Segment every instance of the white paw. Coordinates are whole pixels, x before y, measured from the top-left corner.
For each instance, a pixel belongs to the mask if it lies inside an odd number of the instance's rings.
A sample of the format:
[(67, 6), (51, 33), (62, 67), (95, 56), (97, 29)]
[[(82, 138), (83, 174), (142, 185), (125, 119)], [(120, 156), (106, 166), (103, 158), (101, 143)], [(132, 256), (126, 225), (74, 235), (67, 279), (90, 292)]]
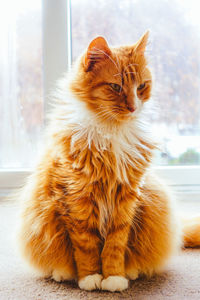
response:
[(112, 292), (117, 291), (122, 291), (128, 288), (128, 281), (125, 277), (119, 276), (109, 276), (109, 277), (103, 280), (102, 279), (101, 285), (101, 289), (103, 290), (107, 290)]
[(103, 276), (99, 274), (95, 274), (93, 275), (89, 275), (85, 277), (80, 280), (79, 280), (78, 284), (81, 289), (91, 291), (91, 290), (100, 289), (101, 287), (101, 283)]
[(61, 270), (54, 270), (52, 273), (52, 277), (55, 281), (59, 282), (63, 281), (72, 280), (74, 279), (72, 275), (72, 274), (69, 273), (69, 272)]

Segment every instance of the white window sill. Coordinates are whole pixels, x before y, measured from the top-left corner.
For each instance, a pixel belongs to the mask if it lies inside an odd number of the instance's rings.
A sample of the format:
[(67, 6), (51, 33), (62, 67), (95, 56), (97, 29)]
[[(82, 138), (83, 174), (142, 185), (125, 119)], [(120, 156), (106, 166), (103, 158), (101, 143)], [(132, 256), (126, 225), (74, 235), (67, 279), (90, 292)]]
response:
[[(155, 167), (157, 175), (162, 178), (166, 181), (168, 185), (172, 186), (172, 188), (175, 192), (179, 199), (184, 200), (200, 201), (200, 166), (187, 166), (173, 167), (167, 166), (165, 167)], [(22, 186), (26, 182), (26, 178), (31, 174), (31, 169), (0, 169), (0, 200), (2, 199), (11, 192)]]

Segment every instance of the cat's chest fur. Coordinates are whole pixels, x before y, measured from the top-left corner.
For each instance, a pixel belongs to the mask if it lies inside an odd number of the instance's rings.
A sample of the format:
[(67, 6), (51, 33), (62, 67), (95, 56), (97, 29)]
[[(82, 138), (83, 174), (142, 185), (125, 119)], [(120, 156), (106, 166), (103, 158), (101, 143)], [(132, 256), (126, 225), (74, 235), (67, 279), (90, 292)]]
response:
[(75, 125), (71, 135), (70, 146), (70, 151), (73, 155), (72, 165), (74, 169), (81, 169), (83, 173), (96, 181), (101, 179), (105, 182), (114, 178), (121, 183), (130, 184), (133, 180), (132, 176), (136, 178), (139, 174), (143, 173), (151, 161), (153, 145), (147, 138), (137, 122), (132, 121), (130, 124), (126, 124), (120, 127), (104, 126), (99, 126), (99, 124), (83, 124)]
[[(93, 216), (95, 221), (102, 236), (105, 236), (108, 226), (115, 214), (118, 215), (122, 205), (127, 212), (123, 217), (127, 218), (127, 214), (131, 216), (135, 197), (137, 197), (138, 188), (151, 158), (151, 151), (147, 144), (131, 132), (126, 131), (122, 132), (103, 132), (93, 126), (92, 128), (85, 128), (76, 126), (70, 140), (70, 161), (71, 171), (74, 177), (74, 183), (77, 187), (76, 196), (74, 193), (74, 186), (72, 192), (75, 198), (89, 199), (91, 200), (84, 200), (83, 203), (87, 209), (92, 206), (97, 206), (97, 218)], [(96, 207), (91, 212), (89, 220), (95, 211)]]

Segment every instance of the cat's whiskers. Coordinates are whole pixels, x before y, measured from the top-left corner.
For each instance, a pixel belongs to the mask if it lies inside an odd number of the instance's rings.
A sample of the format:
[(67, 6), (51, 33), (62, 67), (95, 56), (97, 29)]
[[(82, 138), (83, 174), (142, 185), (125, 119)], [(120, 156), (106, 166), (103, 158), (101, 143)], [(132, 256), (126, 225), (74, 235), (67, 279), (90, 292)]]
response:
[[(95, 47), (93, 48), (95, 49), (101, 53), (103, 54), (110, 59), (110, 61), (114, 64), (118, 71), (120, 71), (119, 66), (120, 65), (117, 65), (115, 61), (109, 56), (111, 55), (109, 55), (104, 51)], [(93, 52), (92, 50), (91, 53)]]
[(137, 72), (126, 72), (123, 74), (137, 74)]
[(118, 114), (118, 115), (123, 114), (126, 112), (119, 108), (112, 108), (113, 112)]
[(113, 105), (113, 109), (121, 110), (119, 111), (121, 112), (126, 112), (126, 109), (123, 107), (119, 105), (115, 105), (117, 104)]
[(96, 113), (97, 118), (98, 117), (106, 117), (106, 119), (113, 120), (113, 117), (110, 112), (102, 108), (101, 109), (101, 110), (99, 109), (101, 108), (97, 109), (101, 111), (97, 112), (99, 113)]
[(118, 74), (114, 74), (113, 76), (122, 76), (122, 73), (116, 73)]
[(96, 109), (100, 110), (97, 114), (96, 112), (96, 116), (99, 117), (104, 117), (108, 120), (112, 120), (110, 121), (116, 120), (119, 114), (118, 112), (113, 112), (113, 111), (111, 112), (107, 110), (103, 109), (105, 108), (100, 107)]
[(120, 66), (118, 57), (116, 55), (117, 65), (118, 63), (118, 67), (120, 70)]

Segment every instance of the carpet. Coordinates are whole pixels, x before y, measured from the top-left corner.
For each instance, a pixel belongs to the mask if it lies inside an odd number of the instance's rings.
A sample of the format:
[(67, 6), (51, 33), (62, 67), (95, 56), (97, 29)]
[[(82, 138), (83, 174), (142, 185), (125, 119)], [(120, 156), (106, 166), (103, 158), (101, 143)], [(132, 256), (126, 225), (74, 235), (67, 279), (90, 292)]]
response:
[(182, 250), (179, 255), (175, 256), (170, 262), (165, 272), (150, 279), (143, 278), (130, 282), (129, 289), (121, 293), (113, 293), (97, 291), (89, 292), (81, 291), (74, 282), (57, 283), (52, 280), (39, 278), (34, 275), (26, 268), (21, 260), (15, 252), (14, 237), (14, 233), (16, 225), (17, 213), (18, 207), (16, 203), (2, 201), (0, 204), (0, 300), (66, 300), (83, 299), (87, 300), (94, 299), (111, 300), (118, 299), (122, 300), (126, 299), (145, 300), (160, 300), (165, 299), (182, 300), (186, 299), (195, 300), (200, 299), (200, 249), (186, 250)]

